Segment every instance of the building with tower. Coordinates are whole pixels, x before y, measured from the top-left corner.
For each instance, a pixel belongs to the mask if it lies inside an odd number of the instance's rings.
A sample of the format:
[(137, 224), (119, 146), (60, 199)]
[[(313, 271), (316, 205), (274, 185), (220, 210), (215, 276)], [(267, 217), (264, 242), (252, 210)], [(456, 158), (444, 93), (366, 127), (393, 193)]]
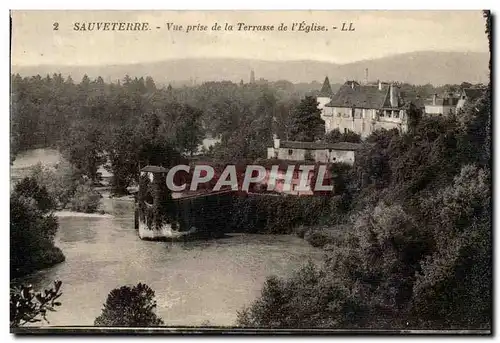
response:
[(408, 122), (407, 113), (404, 100), (401, 96), (397, 85), (392, 83), (384, 83), (380, 81), (371, 84), (366, 82), (366, 84), (362, 85), (355, 81), (346, 81), (341, 87), (338, 92), (327, 99), (327, 95), (329, 86), (325, 85), (329, 79), (326, 78), (320, 93), (317, 98), (318, 106), (321, 110), (321, 116), (325, 123), (325, 129), (326, 133), (336, 129), (340, 130), (343, 133), (349, 130), (360, 134), (363, 139), (368, 136), (374, 131), (378, 129), (397, 129), (402, 132), (406, 132), (408, 128)]

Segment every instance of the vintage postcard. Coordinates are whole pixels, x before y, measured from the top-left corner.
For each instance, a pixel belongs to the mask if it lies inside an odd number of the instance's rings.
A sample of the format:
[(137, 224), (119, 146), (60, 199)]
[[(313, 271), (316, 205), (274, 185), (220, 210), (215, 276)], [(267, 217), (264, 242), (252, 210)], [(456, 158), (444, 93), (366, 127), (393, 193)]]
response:
[(10, 139), (10, 327), (12, 333), (144, 333), (369, 334), (404, 333), (492, 334), (492, 293), (491, 16), (489, 11), (47, 11), (13, 10), (11, 14)]

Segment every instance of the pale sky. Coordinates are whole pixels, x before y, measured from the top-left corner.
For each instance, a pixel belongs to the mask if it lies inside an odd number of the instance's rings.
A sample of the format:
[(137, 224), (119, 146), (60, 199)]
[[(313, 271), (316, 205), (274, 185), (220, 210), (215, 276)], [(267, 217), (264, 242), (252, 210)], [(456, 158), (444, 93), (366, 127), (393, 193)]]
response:
[[(12, 11), (12, 64), (20, 66), (45, 64), (68, 65), (95, 65), (140, 63), (182, 58), (241, 58), (271, 60), (313, 60), (340, 63), (346, 63), (396, 54), (417, 51), (459, 51), (488, 52), (488, 42), (485, 32), (485, 22), (480, 11), (206, 11)], [(165, 25), (169, 22), (184, 25), (205, 24), (210, 29), (216, 22), (222, 25), (243, 22), (249, 25), (275, 25), (275, 30), (281, 22), (290, 27), (287, 32), (246, 32), (242, 31), (170, 32)], [(74, 24), (84, 22), (147, 22), (152, 29), (148, 31), (73, 31)], [(290, 25), (304, 21), (309, 24), (324, 25), (329, 28), (329, 32), (291, 32)], [(342, 32), (332, 29), (333, 25), (341, 28), (343, 22), (353, 22), (355, 32)], [(53, 30), (54, 21), (58, 23), (58, 31)]]

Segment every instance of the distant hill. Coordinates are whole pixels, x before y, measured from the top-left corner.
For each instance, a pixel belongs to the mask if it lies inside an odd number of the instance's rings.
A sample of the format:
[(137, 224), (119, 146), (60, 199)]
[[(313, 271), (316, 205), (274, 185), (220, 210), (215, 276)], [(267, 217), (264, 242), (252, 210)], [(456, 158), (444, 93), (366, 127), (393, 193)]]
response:
[(85, 74), (92, 78), (102, 76), (107, 81), (121, 79), (127, 74), (131, 76), (152, 76), (158, 84), (180, 85), (195, 82), (226, 80), (237, 82), (241, 80), (248, 83), (251, 69), (255, 70), (256, 79), (263, 78), (270, 81), (287, 80), (295, 83), (316, 81), (322, 82), (325, 76), (329, 77), (331, 83), (342, 83), (347, 79), (364, 80), (365, 68), (369, 68), (369, 79), (373, 81), (378, 79), (386, 81), (390, 80), (420, 84), (430, 83), (437, 86), (449, 83), (458, 84), (464, 81), (475, 83), (488, 83), (488, 53), (466, 52), (414, 52), (346, 64), (338, 64), (315, 61), (270, 61), (243, 59), (200, 59), (180, 59), (140, 64), (90, 66), (60, 66), (50, 65), (28, 66), (12, 66), (12, 72), (27, 76), (57, 72), (66, 76), (71, 75), (74, 80), (78, 80)]

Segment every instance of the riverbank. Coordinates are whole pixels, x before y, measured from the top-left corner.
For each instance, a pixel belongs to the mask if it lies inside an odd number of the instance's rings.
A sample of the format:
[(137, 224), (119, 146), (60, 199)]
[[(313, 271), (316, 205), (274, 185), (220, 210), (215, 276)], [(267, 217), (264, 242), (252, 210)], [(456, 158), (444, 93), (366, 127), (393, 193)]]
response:
[(84, 217), (103, 218), (111, 218), (114, 216), (113, 215), (106, 213), (89, 213), (79, 212), (67, 210), (62, 210), (54, 212), (55, 217)]
[(31, 255), (30, 258), (31, 259), (30, 263), (25, 265), (19, 266), (13, 266), (11, 260), (10, 275), (10, 280), (17, 278), (23, 277), (29, 275), (38, 271), (50, 268), (65, 261), (66, 260), (65, 256), (62, 251), (59, 247), (51, 247), (38, 256)]
[(352, 228), (348, 225), (335, 225), (333, 226), (300, 226), (295, 228), (294, 232), (296, 236), (303, 239), (309, 243), (312, 247), (319, 248), (324, 248), (328, 246), (343, 240), (346, 234)]

